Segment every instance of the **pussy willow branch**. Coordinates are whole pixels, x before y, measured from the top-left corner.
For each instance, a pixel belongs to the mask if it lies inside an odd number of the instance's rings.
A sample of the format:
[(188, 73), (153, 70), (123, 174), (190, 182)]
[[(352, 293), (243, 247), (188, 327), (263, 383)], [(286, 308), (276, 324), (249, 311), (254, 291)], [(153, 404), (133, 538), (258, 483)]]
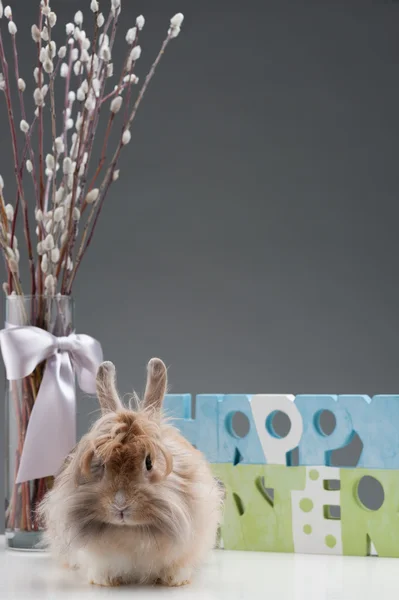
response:
[[(132, 61), (131, 67), (127, 74), (129, 76), (128, 85), (128, 89), (125, 102), (125, 106), (123, 126), (123, 130), (126, 130), (129, 115), (130, 99), (131, 99), (132, 85), (131, 76), (135, 67), (136, 63), (136, 61)], [(134, 44), (133, 43), (133, 48), (137, 46), (138, 42), (138, 34), (136, 34), (136, 38)]]
[[(113, 91), (102, 99), (101, 104), (113, 96), (118, 94), (128, 85), (129, 89), (129, 93), (125, 100), (125, 116), (123, 130), (123, 132), (126, 127), (127, 120), (126, 115), (129, 109), (130, 101), (131, 84), (130, 77), (136, 63), (136, 61), (131, 61), (131, 66), (129, 71), (127, 68), (129, 58), (133, 48), (138, 45), (138, 33), (137, 30), (133, 45), (130, 44), (125, 58), (124, 64), (118, 84)], [(109, 118), (100, 158), (98, 166), (90, 184), (88, 190), (89, 191), (93, 189), (106, 161), (106, 154), (109, 138), (115, 118), (115, 114), (111, 112)], [(126, 74), (129, 75), (129, 84), (128, 84), (124, 85), (123, 81)], [(85, 211), (87, 204), (83, 201), (82, 210), (82, 214)]]
[[(8, 235), (8, 230), (9, 230), (7, 214), (6, 213), (4, 197), (1, 189), (0, 191), (0, 221), (4, 232)], [(6, 256), (3, 251), (3, 256), (6, 270), (7, 274), (8, 288), (10, 288), (11, 270)]]
[[(94, 145), (95, 136), (97, 129), (99, 121), (100, 115), (100, 111), (98, 110), (98, 106), (100, 103), (96, 101), (96, 105), (94, 113), (91, 117), (86, 137), (85, 151), (88, 155), (88, 159), (86, 163), (83, 175), (81, 179), (81, 187), (82, 187), (80, 196), (77, 200), (77, 205), (80, 209), (80, 205), (82, 214), (86, 206), (85, 205), (86, 183), (93, 149)], [(103, 82), (100, 94), (100, 98), (102, 98), (104, 91), (105, 82)], [(76, 239), (75, 237), (74, 241), (75, 243)]]
[[(38, 141), (39, 167), (39, 199), (37, 209), (43, 210), (44, 195), (45, 191), (44, 182), (44, 163), (43, 140), (43, 106), (38, 106)], [(37, 284), (39, 297), (42, 298), (44, 290), (43, 273), (41, 267), (42, 258), (39, 254), (37, 264)], [(37, 44), (37, 59), (38, 79), (37, 84), (39, 88), (42, 88), (43, 78), (42, 64), (40, 60), (40, 54), (42, 45), (41, 36)], [(39, 13), (38, 28), (40, 33), (42, 32), (43, 20), (41, 9)], [(42, 228), (39, 228), (39, 242), (42, 242), (43, 238)], [(39, 313), (42, 313), (43, 309), (43, 304), (41, 300), (39, 302)]]
[[(16, 225), (19, 212), (20, 202), (20, 197), (18, 189), (16, 195), (16, 199), (14, 213), (11, 230), (11, 235), (10, 246), (13, 250), (14, 245), (14, 241)], [(8, 267), (8, 286), (9, 290), (8, 291), (10, 295), (13, 291), (13, 280), (11, 271)]]
[[(106, 151), (108, 144), (109, 138), (112, 128), (113, 123), (115, 119), (115, 114), (111, 112), (109, 118), (105, 134), (98, 166), (96, 171), (88, 187), (88, 193), (93, 189), (98, 176), (106, 160)], [(86, 199), (84, 200), (82, 206), (81, 213), (83, 214), (87, 205)]]
[[(19, 100), (22, 119), (27, 120), (24, 99), (23, 91), (19, 88), (19, 81), (20, 77), (18, 52), (17, 48), (16, 35), (12, 35), (12, 39), (13, 51), (14, 55), (15, 75), (16, 80), (18, 89)], [(34, 167), (35, 161), (34, 154), (31, 142), (31, 132), (29, 131), (26, 136), (27, 148), (29, 152), (30, 159)], [(39, 191), (37, 185), (37, 181), (33, 170), (33, 178), (35, 189), (36, 202), (38, 203), (39, 199)]]
[[(86, 223), (84, 229), (80, 246), (77, 254), (76, 261), (67, 285), (65, 289), (67, 294), (71, 294), (71, 289), (82, 260), (88, 249), (92, 240), (94, 233), (105, 199), (106, 194), (111, 184), (113, 175), (123, 146), (122, 142), (120, 142), (115, 152), (110, 165), (105, 176), (100, 189), (100, 200), (98, 205), (93, 205)], [(163, 42), (159, 52), (146, 77), (144, 82), (129, 118), (126, 126), (130, 127), (136, 115), (141, 102), (151, 80), (171, 38), (170, 33)], [(95, 214), (93, 225), (88, 235), (88, 230), (93, 219)]]
[[(74, 46), (73, 41), (69, 46), (69, 56), (68, 71), (66, 79), (65, 90), (64, 124), (64, 136), (65, 156), (69, 155), (68, 154), (67, 120), (68, 120), (67, 114), (69, 101), (68, 98), (72, 72), (73, 58), (73, 52)], [(60, 257), (55, 276), (58, 280), (64, 261), (67, 268), (67, 253), (70, 241), (69, 237), (71, 233), (69, 229), (69, 221), (67, 222), (68, 231), (68, 237), (61, 248)], [(69, 219), (71, 222), (72, 220), (73, 208), (69, 212)], [(67, 186), (67, 176), (64, 177), (64, 185)], [(72, 208), (72, 201), (71, 206)]]
[(162, 45), (158, 55), (151, 68), (140, 91), (129, 118), (127, 125), (129, 129), (135, 117), (144, 95), (147, 89), (149, 84), (155, 73), (156, 68), (160, 61), (171, 38), (169, 33)]
[[(12, 277), (15, 289), (16, 290), (18, 294), (22, 294), (22, 289), (18, 274), (11, 267), (10, 269), (11, 277)], [(7, 255), (7, 242), (3, 236), (4, 235), (0, 235), (0, 247), (2, 248), (5, 258)]]
[[(53, 208), (55, 208), (56, 200), (55, 202), (56, 194), (56, 167), (58, 159), (58, 156), (56, 144), (56, 110), (55, 99), (54, 82), (54, 78), (50, 76), (49, 83), (50, 94), (51, 114), (51, 121), (52, 143), (53, 152), (55, 165), (52, 180), (52, 200)], [(49, 34), (49, 46), (51, 46), (51, 42), (52, 28), (47, 17), (46, 21)]]
[[(68, 276), (68, 265), (67, 260), (75, 242), (76, 238), (76, 230), (73, 223), (73, 210), (77, 202), (76, 196), (77, 192), (79, 172), (79, 167), (75, 172), (74, 177), (72, 197), (69, 214), (68, 231), (68, 235), (60, 254), (60, 258), (56, 274), (56, 277), (58, 277), (64, 263), (64, 267), (61, 288), (65, 290)], [(82, 146), (82, 141), (85, 136), (86, 119), (88, 112), (85, 106), (80, 132), (78, 152), (77, 165), (79, 166), (85, 151), (87, 139)], [(97, 15), (95, 14), (93, 42), (92, 47), (92, 57), (94, 55), (97, 44), (99, 30), (97, 22)], [(89, 75), (88, 83), (89, 93), (93, 89), (94, 63), (94, 59), (92, 58)], [(87, 165), (91, 161), (88, 156)]]
[[(89, 141), (88, 148), (88, 153), (89, 159), (87, 162), (84, 177), (85, 182), (92, 152), (94, 139), (99, 119), (101, 106), (107, 100), (113, 96), (118, 94), (124, 89), (123, 80), (126, 70), (127, 63), (132, 50), (132, 46), (129, 46), (124, 63), (119, 82), (114, 91), (104, 97), (105, 90), (106, 76), (104, 73), (102, 83), (100, 96), (96, 103), (95, 117), (93, 123), (93, 128), (88, 137)], [(111, 112), (109, 118), (98, 166), (89, 186), (87, 192), (90, 192), (94, 187), (96, 181), (104, 165), (106, 158), (106, 151), (111, 131), (115, 118), (115, 114)], [(110, 45), (111, 51), (114, 44), (119, 17), (119, 13), (114, 20)], [(87, 206), (86, 200), (84, 200), (81, 209), (81, 213), (83, 214)], [(108, 28), (112, 19), (112, 14), (110, 13), (106, 28), (104, 34)], [(104, 60), (100, 70), (100, 77), (106, 67)], [(82, 185), (81, 197), (85, 198), (86, 191)], [(134, 46), (137, 45), (138, 38), (138, 34), (136, 31)], [(94, 215), (89, 215), (90, 222)], [(135, 64), (134, 60), (131, 69), (132, 70)], [(106, 189), (108, 190), (111, 181)], [(87, 232), (86, 227), (84, 233)]]
[[(87, 137), (87, 145), (86, 150), (88, 153), (88, 159), (83, 177), (83, 181), (84, 185), (82, 185), (81, 198), (82, 202), (81, 211), (82, 215), (86, 208), (86, 193), (91, 191), (97, 178), (99, 168), (97, 167), (96, 173), (86, 191), (85, 187), (90, 161), (92, 154), (94, 141), (99, 121), (101, 106), (106, 101), (105, 89), (107, 78), (107, 74), (106, 72), (107, 66), (104, 61), (101, 61), (99, 72), (99, 76), (101, 83), (101, 89), (99, 97), (96, 100), (96, 104), (89, 131)], [(107, 127), (103, 148), (106, 147), (112, 124), (111, 125), (109, 120)], [(107, 25), (111, 23), (112, 14), (110, 14)], [(114, 94), (115, 90), (111, 93)], [(100, 158), (99, 165), (101, 162)]]
[[(39, 208), (43, 210), (43, 203), (45, 186), (44, 185), (44, 163), (43, 140), (43, 106), (38, 106), (39, 120), (39, 125), (38, 129), (39, 137), (39, 192)], [(40, 60), (40, 54), (42, 46), (41, 36), (37, 44), (37, 59), (38, 77), (37, 86), (41, 89), (43, 85), (43, 71), (42, 64)], [(39, 23), (38, 28), (40, 33), (42, 32), (43, 22), (43, 16), (40, 10)]]
[[(86, 123), (88, 111), (85, 105), (83, 111), (83, 117), (79, 134), (79, 142), (76, 162), (78, 166), (74, 174), (72, 197), (69, 210), (68, 229), (68, 236), (62, 248), (56, 275), (58, 279), (63, 264), (65, 263), (62, 281), (62, 287), (64, 287), (67, 275), (67, 259), (75, 236), (74, 233), (73, 212), (76, 205), (76, 198), (79, 179), (79, 166), (84, 154), (85, 148), (84, 139), (85, 135)], [(93, 86), (94, 64), (94, 59), (92, 59), (90, 69), (88, 80), (89, 94)], [(97, 19), (95, 18), (93, 42), (93, 56), (97, 44), (98, 34), (98, 30)]]
[(1, 224), (5, 232), (8, 234), (8, 221), (5, 208), (5, 204), (3, 194), (1, 190), (0, 191), (0, 218)]
[[(94, 231), (96, 225), (104, 203), (106, 194), (108, 191), (111, 184), (114, 170), (123, 144), (120, 142), (117, 150), (114, 155), (114, 161), (110, 166), (105, 177), (100, 189), (100, 201), (99, 199), (97, 210), (95, 205), (93, 205), (83, 231), (80, 245), (75, 263), (64, 293), (70, 294), (73, 283), (80, 266), (82, 260), (90, 244), (93, 237)], [(94, 223), (92, 228), (89, 233), (90, 225), (93, 219), (94, 217)]]
[[(56, 61), (56, 47), (52, 39), (52, 29), (58, 17), (49, 7), (49, 0), (42, 0), (38, 24), (32, 27), (32, 35), (37, 51), (37, 66), (34, 72), (36, 87), (34, 96), (38, 126), (38, 141), (37, 162), (32, 146), (32, 126), (27, 122), (23, 93), (26, 85), (20, 79), (16, 38), (17, 28), (10, 8), (4, 11), (14, 52), (15, 70), (22, 119), (19, 125), (25, 135), (29, 160), (23, 159), (35, 187), (37, 232), (39, 238), (37, 272), (30, 262), (32, 280), (38, 294), (54, 294), (58, 285), (63, 293), (71, 293), (71, 287), (84, 255), (90, 245), (110, 187), (120, 174), (116, 170), (122, 148), (131, 141), (130, 128), (151, 79), (169, 40), (179, 34), (183, 16), (179, 13), (171, 19), (168, 34), (138, 94), (136, 101), (131, 108), (132, 83), (139, 81), (132, 73), (141, 51), (132, 52), (138, 41), (138, 35), (145, 23), (143, 15), (136, 19), (136, 27), (127, 30), (126, 38), (129, 48), (118, 82), (113, 91), (106, 91), (107, 83), (113, 75), (112, 53), (120, 21), (120, 2), (112, 0), (107, 20), (99, 10), (98, 2), (91, 2), (90, 8), (94, 14), (94, 36), (90, 43), (82, 26), (83, 17), (80, 10), (75, 14), (74, 23), (66, 24), (67, 40), (66, 47), (60, 47)], [(18, 191), (14, 216), (21, 204), (29, 260), (33, 260), (26, 201), (22, 185), (23, 171), (18, 172), (17, 151), (17, 128), (12, 112), (8, 68), (2, 61), (4, 73), (0, 87), (5, 94), (10, 124)], [(60, 67), (62, 77), (66, 77), (62, 138), (57, 138), (55, 78)], [(101, 110), (106, 102), (110, 103), (105, 132), (100, 149), (100, 158), (91, 181), (89, 175)], [(3, 232), (7, 233), (4, 243), (9, 265), (13, 267), (13, 276), (19, 273), (19, 255), (17, 246), (12, 250), (16, 219), (13, 223), (11, 241), (3, 216)], [(110, 162), (107, 155), (109, 144), (122, 107), (121, 137)], [(51, 124), (52, 151), (46, 156), (44, 152), (44, 114)], [(71, 78), (75, 73), (79, 87), (78, 91), (71, 91)], [(13, 206), (3, 206), (8, 218), (12, 219)], [(50, 110), (44, 111), (44, 100), (48, 89)], [(62, 153), (64, 157), (60, 178), (57, 174)], [(72, 133), (72, 147), (68, 149), (69, 131), (75, 127)], [(69, 63), (60, 63), (69, 51)], [(103, 32), (102, 40), (98, 41), (99, 29)], [(97, 190), (95, 186), (101, 176), (102, 181)], [(50, 212), (50, 195), (53, 199)]]
[[(18, 218), (20, 202), (20, 196), (19, 191), (17, 188), (14, 214), (11, 229), (10, 246), (13, 250), (17, 218)], [(28, 144), (36, 122), (36, 116), (33, 121), (29, 132), (27, 138), (19, 167), (20, 175), (21, 179), (23, 176), (24, 168)], [(11, 272), (9, 269), (8, 278), (9, 293), (11, 294), (13, 290), (13, 279), (11, 276)], [(34, 173), (31, 174), (34, 175)]]
[(65, 150), (64, 151), (64, 155), (67, 156), (68, 154), (68, 148), (67, 125), (67, 113), (69, 106), (69, 95), (71, 78), (73, 59), (72, 61), (74, 45), (72, 37), (71, 39), (72, 43), (67, 45), (67, 48), (69, 48), (68, 73), (65, 82), (64, 112), (63, 116), (64, 120), (63, 141)]
[(18, 190), (20, 195), (24, 218), (24, 231), (27, 244), (29, 265), (31, 276), (31, 294), (35, 296), (36, 290), (35, 271), (35, 267), (29, 224), (28, 208), (25, 199), (21, 175), (18, 166), (18, 150), (16, 130), (10, 91), (10, 84), (8, 70), (8, 65), (5, 54), (2, 36), (0, 31), (0, 59), (2, 64), (5, 83), (5, 94), (11, 135), (14, 160), (14, 173), (16, 178)]
[[(77, 200), (77, 206), (81, 207), (81, 212), (85, 212), (86, 204), (85, 199), (87, 194), (92, 188), (92, 182), (86, 191), (86, 182), (92, 154), (95, 136), (100, 118), (100, 109), (106, 98), (104, 95), (107, 78), (107, 64), (101, 59), (99, 63), (99, 72), (98, 77), (101, 83), (101, 90), (99, 96), (96, 100), (94, 112), (91, 118), (89, 127), (86, 138), (86, 142), (84, 151), (88, 153), (88, 158), (82, 179), (82, 187), (80, 196)], [(119, 19), (119, 13), (114, 16), (110, 10), (103, 32), (103, 40), (113, 22), (113, 26), (110, 44), (111, 52), (113, 47), (115, 39), (116, 31)], [(74, 233), (73, 245), (75, 244), (76, 238), (76, 230)], [(92, 53), (94, 54), (96, 45), (93, 43)]]

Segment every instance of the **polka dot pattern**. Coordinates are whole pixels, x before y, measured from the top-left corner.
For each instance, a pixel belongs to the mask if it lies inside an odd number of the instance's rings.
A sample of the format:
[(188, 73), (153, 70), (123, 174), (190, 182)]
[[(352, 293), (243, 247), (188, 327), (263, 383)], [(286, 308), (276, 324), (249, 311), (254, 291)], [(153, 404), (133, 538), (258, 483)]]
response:
[(301, 510), (306, 513), (311, 512), (313, 508), (313, 501), (309, 498), (302, 498), (299, 505)]
[(308, 525), (304, 525), (303, 530), (306, 535), (310, 535), (312, 533), (312, 529), (311, 525), (306, 524)]
[(327, 535), (325, 538), (325, 543), (327, 547), (332, 549), (333, 548), (336, 546), (337, 542), (335, 536), (331, 535)]

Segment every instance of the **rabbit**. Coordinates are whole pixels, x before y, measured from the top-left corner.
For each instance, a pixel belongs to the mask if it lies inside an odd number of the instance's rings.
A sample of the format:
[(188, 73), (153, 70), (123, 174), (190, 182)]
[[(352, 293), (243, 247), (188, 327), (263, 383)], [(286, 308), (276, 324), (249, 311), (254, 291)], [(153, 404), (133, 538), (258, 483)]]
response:
[(114, 365), (107, 361), (100, 365), (97, 376), (97, 392), (102, 414), (66, 460), (53, 485), (39, 507), (39, 515), (44, 525), (44, 543), (53, 555), (66, 566), (80, 569), (90, 583), (102, 586), (114, 586), (133, 583), (158, 583), (168, 586), (180, 586), (190, 583), (193, 574), (214, 546), (221, 517), (222, 493), (204, 456), (179, 434), (162, 413), (162, 405), (167, 386), (167, 370), (161, 359), (153, 358), (147, 366), (147, 382), (144, 397), (137, 410), (125, 409), (116, 390)]

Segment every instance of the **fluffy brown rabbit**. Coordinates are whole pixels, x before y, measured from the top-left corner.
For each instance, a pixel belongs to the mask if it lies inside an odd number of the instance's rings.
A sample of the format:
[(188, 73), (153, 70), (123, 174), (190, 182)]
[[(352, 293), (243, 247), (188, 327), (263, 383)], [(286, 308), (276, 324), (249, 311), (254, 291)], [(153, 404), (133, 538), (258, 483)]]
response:
[(163, 362), (155, 358), (149, 362), (146, 388), (144, 398), (137, 411), (125, 409), (116, 391), (114, 365), (108, 362), (101, 364), (97, 377), (97, 392), (103, 415), (82, 439), (66, 461), (52, 488), (41, 505), (40, 512), (45, 524), (45, 542), (56, 557), (63, 563), (83, 570), (92, 584), (111, 586), (129, 583), (160, 583), (170, 586), (180, 586), (190, 582), (193, 572), (202, 562), (214, 545), (220, 517), (222, 494), (203, 455), (192, 446), (162, 416), (162, 404), (167, 385), (167, 371)]

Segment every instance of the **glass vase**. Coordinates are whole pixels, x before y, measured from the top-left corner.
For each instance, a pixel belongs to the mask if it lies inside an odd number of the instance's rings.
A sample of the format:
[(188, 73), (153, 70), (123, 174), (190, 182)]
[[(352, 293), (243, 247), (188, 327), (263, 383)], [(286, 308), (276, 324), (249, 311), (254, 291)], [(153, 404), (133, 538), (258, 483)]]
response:
[[(16, 480), (23, 447), (30, 416), (43, 376), (45, 363), (41, 363), (29, 376), (17, 381), (7, 381), (6, 398), (6, 422), (5, 426), (6, 442), (5, 454), (6, 462), (5, 510), (6, 544), (9, 549), (24, 550), (36, 550), (41, 538), (41, 526), (37, 516), (36, 508), (52, 484), (54, 478), (48, 477), (17, 484)], [(32, 325), (48, 331), (56, 336), (67, 336), (73, 331), (74, 319), (74, 308), (73, 299), (69, 296), (43, 297), (11, 296), (6, 299), (5, 327)], [(41, 435), (46, 436), (45, 429)]]

